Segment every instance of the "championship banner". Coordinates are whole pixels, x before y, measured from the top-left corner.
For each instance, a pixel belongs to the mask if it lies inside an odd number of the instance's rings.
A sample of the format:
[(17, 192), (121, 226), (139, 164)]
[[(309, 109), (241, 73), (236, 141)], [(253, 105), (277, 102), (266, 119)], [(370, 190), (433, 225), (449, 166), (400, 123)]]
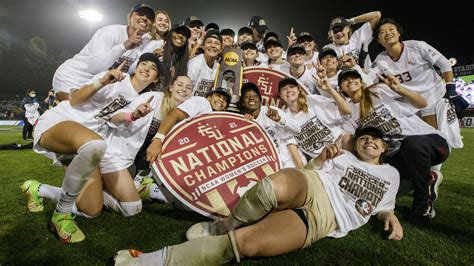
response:
[(164, 141), (160, 158), (153, 163), (153, 168), (158, 177), (171, 194), (188, 207), (197, 212), (210, 218), (227, 217), (236, 204), (245, 192), (266, 176), (273, 174), (281, 169), (281, 165), (277, 151), (272, 140), (256, 122), (244, 119), (242, 115), (225, 112), (214, 112), (214, 113), (198, 116), (188, 121), (184, 121), (177, 125), (167, 136)]
[[(266, 105), (268, 104), (282, 108), (284, 104), (283, 100), (279, 97), (278, 90), (278, 84), (280, 80), (286, 77), (289, 77), (289, 75), (279, 71), (267, 68), (257, 67), (246, 67), (243, 71), (243, 78), (242, 83), (252, 82), (257, 85), (260, 90), (262, 97), (262, 105)], [(302, 84), (298, 82), (300, 86), (307, 95), (310, 94), (308, 89)]]

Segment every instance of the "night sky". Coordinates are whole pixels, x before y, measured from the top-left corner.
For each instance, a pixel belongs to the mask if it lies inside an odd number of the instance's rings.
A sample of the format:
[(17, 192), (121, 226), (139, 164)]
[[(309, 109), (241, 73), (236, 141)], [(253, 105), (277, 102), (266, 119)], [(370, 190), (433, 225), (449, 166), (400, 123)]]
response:
[[(377, 10), (381, 11), (383, 17), (392, 17), (399, 21), (404, 28), (404, 39), (424, 40), (436, 48), (447, 57), (466, 58), (470, 61), (473, 55), (473, 34), (474, 16), (467, 6), (455, 6), (456, 1), (446, 2), (442, 7), (434, 2), (415, 1), (421, 3), (425, 3), (423, 8), (411, 6), (414, 1), (341, 1), (337, 0), (327, 1), (306, 0), (280, 1), (237, 0), (235, 1), (219, 0), (202, 1), (159, 0), (146, 2), (154, 8), (167, 11), (170, 15), (173, 23), (180, 23), (187, 16), (196, 15), (206, 24), (212, 22), (219, 24), (221, 28), (230, 27), (236, 31), (242, 26), (246, 25), (252, 15), (260, 15), (265, 18), (270, 29), (278, 33), (282, 41), (286, 44), (286, 36), (293, 25), (295, 32), (308, 31), (314, 35), (320, 48), (327, 43), (327, 33), (330, 20), (339, 14), (348, 18), (367, 12)], [(98, 28), (111, 24), (126, 24), (126, 19), (131, 7), (139, 1), (107, 0), (88, 1), (80, 0), (2, 0), (0, 4), (0, 37), (10, 39), (13, 43), (17, 41), (25, 41), (34, 36), (39, 36), (45, 39), (48, 46), (48, 52), (68, 51), (72, 54), (78, 53)], [(101, 22), (93, 24), (79, 18), (78, 9), (94, 8), (104, 14), (104, 18)]]

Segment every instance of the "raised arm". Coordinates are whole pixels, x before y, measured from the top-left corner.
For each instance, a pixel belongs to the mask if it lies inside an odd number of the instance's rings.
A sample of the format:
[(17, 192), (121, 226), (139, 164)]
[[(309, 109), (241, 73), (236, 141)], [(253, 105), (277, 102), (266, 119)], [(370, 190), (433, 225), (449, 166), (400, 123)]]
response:
[(341, 115), (348, 115), (352, 113), (352, 109), (351, 108), (347, 102), (332, 86), (326, 78), (321, 79), (316, 76), (313, 76), (314, 79), (318, 87), (319, 88), (324, 91), (331, 95), (331, 96), (334, 100), (336, 105), (338, 108)]
[(386, 77), (386, 78), (380, 75), (378, 75), (380, 80), (390, 87), (393, 91), (402, 96), (406, 99), (414, 106), (418, 108), (423, 108), (427, 106), (427, 102), (425, 98), (417, 93), (412, 91), (407, 90), (406, 88), (401, 85), (399, 79), (394, 76), (390, 74)]
[(381, 17), (381, 12), (379, 11), (372, 11), (374, 12), (370, 12), (366, 13), (353, 17), (349, 19), (353, 24), (369, 22), (371, 26), (372, 29), (374, 29), (376, 24), (378, 23)]
[(398, 219), (393, 212), (394, 211), (383, 211), (379, 213), (378, 212), (377, 217), (380, 221), (384, 222), (384, 230), (389, 232), (388, 240), (401, 240), (403, 237), (403, 228)]

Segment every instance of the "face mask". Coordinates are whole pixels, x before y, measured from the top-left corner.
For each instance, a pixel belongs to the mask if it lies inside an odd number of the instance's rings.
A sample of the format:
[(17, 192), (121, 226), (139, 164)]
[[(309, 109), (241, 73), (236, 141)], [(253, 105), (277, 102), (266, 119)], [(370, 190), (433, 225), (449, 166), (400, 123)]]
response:
[(37, 95), (34, 93), (29, 94), (30, 97), (35, 97)]

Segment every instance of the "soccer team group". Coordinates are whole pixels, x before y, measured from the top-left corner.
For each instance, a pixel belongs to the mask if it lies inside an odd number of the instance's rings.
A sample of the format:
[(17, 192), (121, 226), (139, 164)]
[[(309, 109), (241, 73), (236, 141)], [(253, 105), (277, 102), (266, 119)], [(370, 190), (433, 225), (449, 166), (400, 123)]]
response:
[[(329, 43), (319, 50), (312, 35), (307, 32), (296, 33), (291, 29), (286, 50), (277, 34), (270, 31), (263, 17), (253, 16), (248, 25), (239, 29), (237, 34), (231, 29), (220, 29), (216, 23), (206, 24), (192, 16), (173, 26), (167, 13), (139, 3), (130, 10), (126, 25), (111, 25), (99, 29), (80, 52), (59, 66), (53, 77), (53, 88), (60, 103), (39, 118), (34, 131), (34, 151), (48, 157), (65, 168), (62, 186), (57, 187), (27, 179), (21, 186), (28, 199), (28, 211), (42, 212), (44, 197), (57, 203), (50, 224), (59, 239), (67, 243), (81, 242), (86, 238), (74, 220), (76, 216), (91, 218), (98, 216), (104, 207), (125, 216), (134, 216), (142, 210), (142, 201), (152, 199), (169, 202), (166, 189), (147, 174), (151, 163), (159, 159), (165, 137), (179, 121), (216, 111), (225, 111), (236, 98), (239, 112), (247, 119), (256, 121), (276, 143), (283, 169), (261, 180), (243, 195), (229, 216), (218, 221), (197, 223), (188, 229), (186, 242), (149, 253), (121, 249), (114, 258), (118, 265), (220, 264), (248, 257), (274, 256), (306, 247), (323, 237), (341, 237), (365, 224), (373, 214), (382, 222), (390, 240), (402, 240), (404, 229), (394, 213), (396, 198), (413, 191), (413, 200), (409, 222), (428, 227), (436, 214), (434, 207), (438, 188), (442, 180), (441, 165), (448, 157), (451, 149), (462, 147), (458, 118), (463, 114), (448, 98), (456, 96), (451, 65), (445, 57), (424, 41), (402, 40), (402, 28), (395, 20), (384, 18), (378, 10), (350, 18), (336, 17), (330, 23), (328, 34)], [(232, 95), (234, 82), (214, 88), (224, 47), (242, 49), (242, 67), (258, 66), (282, 72), (287, 76), (278, 83), (278, 95), (284, 103), (284, 108), (263, 105), (261, 91), (257, 85), (249, 82), (240, 87), (240, 95)], [(372, 39), (384, 49), (376, 58), (370, 58), (367, 51)], [(351, 28), (354, 24), (361, 24), (356, 31)]]

